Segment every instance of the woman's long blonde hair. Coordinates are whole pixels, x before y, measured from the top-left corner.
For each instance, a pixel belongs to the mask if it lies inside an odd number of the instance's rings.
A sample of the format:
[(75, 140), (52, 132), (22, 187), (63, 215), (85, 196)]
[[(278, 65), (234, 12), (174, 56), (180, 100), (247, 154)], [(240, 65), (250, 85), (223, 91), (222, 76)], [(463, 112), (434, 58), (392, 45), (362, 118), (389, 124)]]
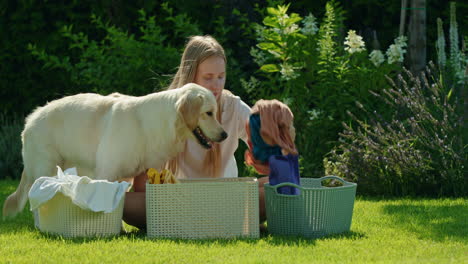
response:
[[(188, 83), (194, 82), (198, 66), (198, 65), (211, 56), (217, 56), (222, 57), (227, 64), (227, 62), (224, 50), (222, 47), (213, 37), (207, 35), (205, 36), (195, 36), (191, 37), (185, 47), (178, 70), (173, 79), (173, 80), (168, 89), (174, 89), (179, 88)], [(212, 148), (208, 152), (203, 163), (203, 168), (207, 173), (207, 177), (220, 177), (221, 157), (220, 144), (214, 143)], [(221, 116), (222, 112), (223, 96), (224, 90), (217, 103), (218, 104), (217, 119), (222, 124)], [(175, 158), (169, 162), (168, 161), (167, 167), (172, 170), (173, 173), (177, 173), (178, 166), (177, 162), (177, 158)]]

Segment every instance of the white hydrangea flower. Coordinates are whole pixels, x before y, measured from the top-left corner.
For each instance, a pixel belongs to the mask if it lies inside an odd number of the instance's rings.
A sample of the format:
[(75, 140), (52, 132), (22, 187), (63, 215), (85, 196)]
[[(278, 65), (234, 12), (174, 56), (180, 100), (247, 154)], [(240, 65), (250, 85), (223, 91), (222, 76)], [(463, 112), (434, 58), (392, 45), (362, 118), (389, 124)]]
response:
[(309, 15), (304, 18), (302, 22), (303, 23), (303, 27), (301, 30), (301, 32), (305, 35), (311, 35), (309, 36), (315, 35), (318, 31), (319, 29), (317, 25), (316, 19), (310, 12)]
[(296, 68), (289, 64), (285, 62), (286, 63), (281, 64), (281, 70), (280, 72), (282, 76), (281, 77), (282, 79), (287, 80), (291, 80), (295, 79), (300, 76), (298, 75), (300, 74), (295, 71)]
[(370, 61), (377, 67), (379, 67), (385, 60), (383, 53), (379, 50), (374, 50), (370, 53), (369, 57)]
[(386, 52), (386, 53), (388, 60), (388, 64), (392, 64), (396, 62), (403, 62), (404, 58), (404, 55), (407, 51), (403, 48), (407, 46), (406, 42), (407, 40), (408, 39), (404, 36), (399, 36), (394, 40), (395, 44), (390, 45), (390, 46)]
[(278, 28), (273, 28), (272, 31), (282, 35), (288, 35), (295, 32), (299, 29), (299, 26), (297, 24), (293, 24), (289, 26), (286, 27), (286, 20), (290, 19), (288, 14), (282, 14), (284, 15), (277, 16), (280, 27)]
[(406, 50), (402, 49), (399, 45), (393, 44), (392, 43), (386, 52), (386, 53), (388, 60), (388, 64), (392, 64), (396, 62), (403, 62), (404, 58), (404, 53), (406, 53)]
[(407, 37), (402, 35), (402, 36), (397, 37), (394, 41), (396, 45), (401, 46), (399, 47), (403, 48), (407, 46)]
[(285, 20), (289, 19), (289, 18), (288, 14), (284, 14), (280, 16), (278, 16), (278, 20), (281, 27), (284, 27), (286, 25), (286, 21)]
[(293, 33), (297, 31), (299, 27), (298, 26), (297, 24), (292, 24), (292, 25), (288, 27), (283, 30), (283, 34), (287, 35)]
[(348, 33), (348, 35), (345, 40), (347, 40), (343, 43), (348, 47), (345, 47), (345, 50), (349, 52), (351, 54), (356, 52), (360, 52), (364, 50), (364, 45), (366, 44), (362, 41), (362, 37), (356, 34), (355, 30), (349, 30)]

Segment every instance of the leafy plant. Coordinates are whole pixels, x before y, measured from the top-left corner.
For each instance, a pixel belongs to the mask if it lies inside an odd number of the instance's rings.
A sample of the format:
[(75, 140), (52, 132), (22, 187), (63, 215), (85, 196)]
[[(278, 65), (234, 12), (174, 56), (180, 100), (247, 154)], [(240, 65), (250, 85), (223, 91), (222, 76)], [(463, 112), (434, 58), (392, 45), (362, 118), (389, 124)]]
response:
[(345, 42), (343, 37), (345, 13), (337, 2), (331, 1), (326, 4), (326, 13), (319, 28), (316, 16), (311, 13), (304, 17), (294, 13), (288, 13), (289, 5), (281, 5), (267, 8), (267, 15), (263, 21), (263, 25), (256, 25), (258, 45), (251, 50), (251, 55), (259, 66), (259, 72), (248, 80), (243, 80), (243, 86), (252, 96), (256, 100), (261, 98), (278, 99), (289, 105), (294, 114), (297, 133), (296, 143), (304, 160), (301, 165), (308, 176), (323, 176), (323, 157), (337, 144), (338, 134), (341, 130), (341, 122), (352, 122), (345, 110), (356, 110), (354, 102), (358, 99), (364, 103), (372, 104), (369, 90), (385, 86), (385, 74), (392, 75), (401, 65), (393, 63), (375, 64), (369, 59), (360, 36), (356, 35), (354, 31), (349, 31)]
[[(135, 95), (142, 95), (161, 88), (167, 84), (169, 77), (167, 73), (172, 72), (178, 64), (180, 56), (180, 48), (185, 42), (187, 36), (199, 34), (198, 26), (191, 22), (186, 14), (174, 15), (172, 10), (167, 4), (163, 4), (163, 9), (169, 14), (162, 22), (170, 23), (174, 36), (168, 37), (154, 15), (149, 17), (144, 10), (139, 10), (140, 20), (139, 34), (130, 34), (117, 27), (104, 22), (93, 14), (91, 20), (98, 30), (104, 32), (104, 37), (100, 40), (92, 40), (84, 32), (73, 33), (73, 25), (65, 26), (61, 29), (62, 36), (70, 41), (69, 48), (72, 54), (77, 54), (77, 56), (68, 55), (63, 57), (51, 55), (32, 44), (28, 46), (34, 56), (43, 61), (46, 68), (61, 68), (70, 74), (72, 83), (82, 91), (90, 91), (107, 94), (115, 91)], [(169, 39), (173, 40), (178, 39), (179, 47), (169, 43)]]

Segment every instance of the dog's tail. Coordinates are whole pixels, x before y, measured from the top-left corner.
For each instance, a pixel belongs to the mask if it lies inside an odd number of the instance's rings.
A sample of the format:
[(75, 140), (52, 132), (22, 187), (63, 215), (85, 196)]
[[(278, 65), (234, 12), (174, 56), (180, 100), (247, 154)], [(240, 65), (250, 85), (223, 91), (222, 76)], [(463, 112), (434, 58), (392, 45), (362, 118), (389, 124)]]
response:
[(31, 187), (33, 182), (31, 182), (25, 174), (25, 171), (23, 170), (21, 179), (18, 187), (15, 192), (8, 196), (4, 203), (3, 210), (3, 219), (16, 216), (20, 212), (24, 209), (28, 199), (28, 193)]

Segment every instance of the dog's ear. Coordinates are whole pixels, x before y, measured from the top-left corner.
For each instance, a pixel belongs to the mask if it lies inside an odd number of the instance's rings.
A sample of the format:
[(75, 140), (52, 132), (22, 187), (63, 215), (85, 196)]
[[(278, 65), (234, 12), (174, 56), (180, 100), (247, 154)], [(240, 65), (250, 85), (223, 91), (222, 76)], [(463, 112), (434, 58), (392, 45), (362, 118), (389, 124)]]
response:
[(186, 92), (177, 102), (177, 110), (184, 121), (189, 130), (192, 131), (198, 126), (198, 120), (203, 102), (203, 98), (201, 94), (192, 92)]

